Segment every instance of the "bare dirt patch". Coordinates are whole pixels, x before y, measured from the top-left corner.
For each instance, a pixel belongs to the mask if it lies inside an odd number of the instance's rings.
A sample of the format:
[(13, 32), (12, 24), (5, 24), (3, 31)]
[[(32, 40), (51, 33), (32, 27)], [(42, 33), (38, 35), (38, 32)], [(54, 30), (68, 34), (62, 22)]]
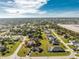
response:
[(79, 32), (79, 23), (78, 25), (74, 24), (57, 24), (60, 26), (67, 29), (77, 32)]

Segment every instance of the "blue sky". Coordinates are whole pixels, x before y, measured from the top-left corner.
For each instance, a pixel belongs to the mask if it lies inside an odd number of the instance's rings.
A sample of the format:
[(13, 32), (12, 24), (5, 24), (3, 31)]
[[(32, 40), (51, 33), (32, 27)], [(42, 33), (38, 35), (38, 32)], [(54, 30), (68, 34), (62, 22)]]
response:
[(52, 10), (55, 11), (61, 11), (65, 10), (63, 11), (70, 10), (79, 10), (79, 0), (52, 0), (48, 1), (48, 3), (42, 7), (43, 10), (52, 11)]
[[(5, 17), (30, 17), (31, 16), (36, 17), (40, 16), (38, 17), (44, 17), (42, 16), (46, 17), (44, 16), (53, 17), (79, 17), (79, 0), (38, 0), (37, 2), (33, 0), (29, 0), (29, 4), (28, 5), (28, 1), (24, 0), (0, 0), (0, 17), (4, 16)], [(33, 3), (36, 2), (35, 4)]]

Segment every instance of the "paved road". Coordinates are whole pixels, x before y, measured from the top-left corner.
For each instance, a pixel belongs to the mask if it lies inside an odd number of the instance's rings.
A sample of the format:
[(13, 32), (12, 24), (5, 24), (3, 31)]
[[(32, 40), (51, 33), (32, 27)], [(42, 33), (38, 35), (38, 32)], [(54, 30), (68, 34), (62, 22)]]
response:
[(26, 37), (24, 37), (22, 42), (15, 51), (12, 56), (17, 56), (17, 54), (21, 48), (24, 43), (25, 43)]

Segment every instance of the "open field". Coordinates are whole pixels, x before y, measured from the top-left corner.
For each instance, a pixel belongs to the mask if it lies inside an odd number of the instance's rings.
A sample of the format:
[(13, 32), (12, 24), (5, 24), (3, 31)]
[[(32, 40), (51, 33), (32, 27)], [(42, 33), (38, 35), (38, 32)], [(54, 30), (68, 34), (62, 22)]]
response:
[(60, 26), (73, 31), (78, 32), (79, 32), (79, 25), (73, 24), (57, 24)]

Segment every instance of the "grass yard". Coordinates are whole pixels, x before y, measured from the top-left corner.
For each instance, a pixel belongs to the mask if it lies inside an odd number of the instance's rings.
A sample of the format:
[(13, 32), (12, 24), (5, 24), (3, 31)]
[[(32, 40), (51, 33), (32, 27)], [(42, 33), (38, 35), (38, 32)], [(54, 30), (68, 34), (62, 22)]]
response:
[(17, 55), (21, 57), (25, 57), (27, 54), (29, 50), (29, 48), (26, 48), (24, 44), (21, 49), (19, 51)]
[(71, 49), (76, 48), (76, 47), (72, 45), (68, 45)]
[(67, 49), (61, 42), (60, 45), (63, 49)]
[(22, 41), (19, 41), (14, 44), (7, 45), (8, 49), (9, 50), (5, 51), (3, 56), (8, 56), (12, 55), (21, 42)]
[(43, 31), (42, 34), (43, 39), (47, 39), (46, 35)]
[(60, 35), (57, 36), (61, 37), (61, 40), (62, 38), (64, 42), (67, 43), (69, 42), (69, 39), (66, 39)]
[(79, 57), (79, 54), (75, 54), (75, 56)]
[(75, 52), (78, 53), (74, 55), (78, 57), (79, 57), (79, 50)]
[[(22, 57), (26, 56), (30, 49), (25, 46), (25, 44), (23, 44), (23, 45), (17, 54), (18, 56)], [(27, 36), (26, 41), (29, 41), (29, 38)]]

